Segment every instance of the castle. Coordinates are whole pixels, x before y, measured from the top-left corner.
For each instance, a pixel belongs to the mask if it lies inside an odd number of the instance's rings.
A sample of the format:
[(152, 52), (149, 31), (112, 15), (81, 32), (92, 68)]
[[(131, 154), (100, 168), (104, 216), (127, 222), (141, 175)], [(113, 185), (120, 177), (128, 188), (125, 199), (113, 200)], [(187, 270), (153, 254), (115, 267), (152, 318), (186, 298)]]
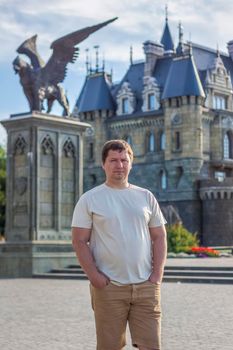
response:
[(214, 246), (233, 245), (233, 90), (233, 40), (228, 43), (228, 54), (189, 42), (183, 41), (183, 27), (179, 24), (179, 42), (175, 48), (166, 14), (164, 30), (160, 42), (145, 41), (143, 45), (145, 61), (134, 63), (131, 56), (130, 66), (120, 82), (115, 84), (111, 81), (111, 76), (97, 66), (94, 71), (89, 69), (84, 84), (73, 111), (74, 116), (93, 126), (86, 133), (84, 144), (84, 190), (88, 190), (104, 181), (104, 174), (101, 167), (101, 149), (104, 142), (109, 139), (122, 138), (131, 144), (135, 154), (134, 165), (129, 179), (133, 184), (149, 188), (155, 195), (161, 206), (172, 205), (178, 212), (185, 227), (194, 232), (198, 232), (202, 244)]

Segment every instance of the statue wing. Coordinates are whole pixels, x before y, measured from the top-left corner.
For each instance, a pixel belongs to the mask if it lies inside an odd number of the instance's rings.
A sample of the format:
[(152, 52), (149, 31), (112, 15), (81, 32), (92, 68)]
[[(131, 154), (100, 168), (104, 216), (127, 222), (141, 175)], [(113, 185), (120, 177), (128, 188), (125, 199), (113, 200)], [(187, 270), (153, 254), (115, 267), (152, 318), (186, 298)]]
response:
[(26, 40), (21, 44), (17, 50), (18, 53), (23, 54), (24, 54), (30, 58), (33, 68), (36, 69), (43, 67), (45, 64), (41, 57), (40, 56), (37, 50), (36, 42), (37, 38), (37, 35), (34, 35), (34, 36)]
[(65, 78), (67, 70), (67, 63), (74, 63), (78, 55), (79, 48), (74, 47), (85, 39), (92, 33), (96, 31), (117, 19), (117, 17), (102, 23), (76, 31), (60, 38), (54, 41), (51, 45), (53, 51), (52, 55), (46, 65), (41, 71), (43, 81), (45, 81), (49, 84), (53, 84), (55, 85), (63, 81)]

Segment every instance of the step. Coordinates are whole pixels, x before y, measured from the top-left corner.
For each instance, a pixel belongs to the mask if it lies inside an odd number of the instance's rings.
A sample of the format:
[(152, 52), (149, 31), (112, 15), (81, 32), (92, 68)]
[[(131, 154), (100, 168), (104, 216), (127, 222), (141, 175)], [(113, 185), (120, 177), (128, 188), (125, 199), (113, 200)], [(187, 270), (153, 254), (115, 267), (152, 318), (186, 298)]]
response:
[[(177, 268), (175, 269), (166, 269), (164, 273), (165, 276), (171, 276), (175, 275), (184, 276), (194, 276), (205, 277), (203, 276), (210, 277), (233, 277), (233, 272), (231, 269), (230, 271), (226, 270), (213, 270), (205, 269), (199, 270), (195, 269), (181, 269)], [(64, 268), (62, 269), (54, 269), (49, 272), (50, 274), (54, 274), (67, 275), (65, 274), (85, 275), (85, 272), (80, 268), (71, 268), (73, 269), (68, 268)]]
[(173, 276), (165, 276), (164, 275), (163, 282), (188, 283), (204, 283), (223, 284), (233, 284), (233, 278), (231, 277), (226, 278), (218, 277), (209, 277), (189, 276), (183, 276), (175, 275)]
[(82, 270), (81, 266), (80, 268), (65, 268), (53, 269), (49, 272), (52, 273), (59, 273), (57, 274), (61, 273), (74, 274), (74, 273), (79, 274), (84, 274), (86, 273)]
[[(178, 275), (168, 276), (164, 275), (163, 282), (184, 283), (203, 283), (224, 284), (233, 284), (233, 278), (231, 277), (226, 278), (222, 277), (214, 277), (208, 276), (204, 277), (194, 276), (182, 276)], [(52, 273), (42, 273), (40, 274), (38, 273), (33, 275), (34, 278), (53, 279), (70, 279), (83, 280), (87, 280), (87, 279), (86, 275), (80, 274), (82, 275), (74, 274), (64, 274), (58, 273), (60, 274)]]
[(233, 273), (233, 265), (232, 267), (228, 266), (193, 266), (187, 266), (171, 265), (173, 266), (166, 265), (164, 270), (198, 270), (202, 271), (201, 270), (207, 271), (205, 270), (223, 271), (232, 271)]
[[(163, 282), (190, 283), (204, 283), (227, 284), (233, 284), (233, 267), (225, 266), (215, 267), (217, 266), (170, 266), (166, 265), (165, 268)], [(33, 275), (34, 278), (66, 279), (87, 280), (87, 277), (81, 266), (77, 264), (71, 265), (65, 268), (54, 269), (47, 273), (38, 273)]]
[(50, 279), (73, 279), (82, 280), (86, 280), (88, 279), (86, 275), (85, 274), (69, 273), (54, 273), (48, 272), (50, 273), (37, 273), (33, 274), (33, 278)]
[(165, 276), (174, 276), (172, 275), (186, 276), (209, 277), (233, 277), (233, 271), (223, 271), (205, 270), (187, 270), (173, 269), (171, 270), (166, 270), (164, 273)]

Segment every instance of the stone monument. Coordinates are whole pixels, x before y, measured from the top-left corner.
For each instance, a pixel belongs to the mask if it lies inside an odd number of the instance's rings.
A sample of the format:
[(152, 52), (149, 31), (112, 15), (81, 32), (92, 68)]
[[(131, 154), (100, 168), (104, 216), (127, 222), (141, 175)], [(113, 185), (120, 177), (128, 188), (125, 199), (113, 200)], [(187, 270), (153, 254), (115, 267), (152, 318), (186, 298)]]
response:
[[(78, 50), (75, 46), (90, 34), (116, 19), (113, 19), (94, 26), (85, 28), (52, 42), (53, 54), (45, 66), (36, 49), (36, 36), (26, 41), (19, 47), (18, 52), (28, 55), (32, 61), (30, 65), (18, 57), (13, 61), (14, 69), (19, 73), (22, 86), (30, 106), (30, 112), (26, 113), (13, 115), (8, 119), (1, 122), (8, 132), (7, 157), (7, 190), (5, 242), (0, 244), (0, 276), (9, 277), (29, 277), (36, 273), (48, 272), (53, 268), (64, 267), (77, 261), (71, 243), (71, 220), (74, 206), (83, 190), (83, 139), (83, 135), (90, 125), (70, 116), (67, 100), (59, 83), (63, 81), (68, 63), (76, 59)], [(55, 99), (64, 107), (64, 117), (48, 114)], [(49, 107), (46, 113), (42, 113), (46, 99)]]

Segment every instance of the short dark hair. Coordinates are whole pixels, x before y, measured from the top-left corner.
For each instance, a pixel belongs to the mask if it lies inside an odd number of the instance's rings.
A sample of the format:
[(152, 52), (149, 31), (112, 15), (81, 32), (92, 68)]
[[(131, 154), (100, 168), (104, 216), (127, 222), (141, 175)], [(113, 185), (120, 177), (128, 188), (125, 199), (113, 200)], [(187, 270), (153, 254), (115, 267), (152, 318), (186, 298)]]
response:
[(103, 147), (102, 152), (102, 160), (103, 164), (104, 164), (110, 150), (117, 151), (121, 152), (125, 150), (128, 154), (132, 163), (133, 159), (133, 152), (131, 147), (125, 140), (119, 139), (114, 139), (116, 140), (111, 140), (106, 142)]

